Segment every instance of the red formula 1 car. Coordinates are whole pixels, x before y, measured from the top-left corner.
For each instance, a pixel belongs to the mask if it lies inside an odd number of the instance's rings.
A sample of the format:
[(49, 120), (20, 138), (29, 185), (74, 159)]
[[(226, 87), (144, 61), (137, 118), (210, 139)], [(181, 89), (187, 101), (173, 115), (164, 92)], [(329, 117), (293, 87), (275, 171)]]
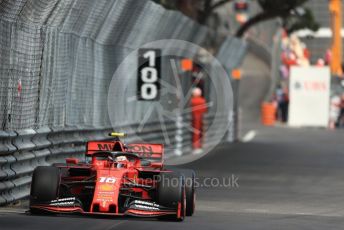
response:
[(30, 198), (30, 212), (35, 213), (42, 212), (65, 213), (100, 214), (121, 216), (125, 215), (166, 218), (182, 221), (184, 217), (193, 215), (195, 207), (195, 173), (191, 170), (167, 170), (163, 164), (164, 147), (160, 144), (125, 144), (118, 139), (121, 134), (112, 133), (114, 139), (110, 141), (91, 141), (87, 143), (86, 162), (80, 162), (74, 158), (68, 158), (64, 164), (56, 164), (52, 166), (39, 166), (34, 171), (32, 179)]

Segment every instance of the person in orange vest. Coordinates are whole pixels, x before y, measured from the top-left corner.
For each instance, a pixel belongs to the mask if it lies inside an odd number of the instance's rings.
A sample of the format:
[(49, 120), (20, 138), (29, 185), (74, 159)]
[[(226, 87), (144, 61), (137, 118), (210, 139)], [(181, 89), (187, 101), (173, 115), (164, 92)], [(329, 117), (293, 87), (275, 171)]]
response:
[(191, 104), (192, 118), (192, 126), (193, 130), (192, 145), (194, 152), (195, 153), (201, 153), (202, 151), (203, 137), (203, 117), (204, 115), (207, 111), (207, 104), (205, 99), (202, 95), (202, 90), (199, 88), (194, 88), (192, 92)]

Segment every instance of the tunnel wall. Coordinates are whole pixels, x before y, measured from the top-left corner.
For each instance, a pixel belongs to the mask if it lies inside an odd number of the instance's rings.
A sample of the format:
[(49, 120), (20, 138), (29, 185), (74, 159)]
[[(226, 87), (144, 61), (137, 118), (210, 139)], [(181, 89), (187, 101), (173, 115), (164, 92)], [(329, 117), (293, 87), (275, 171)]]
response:
[[(116, 107), (124, 108), (126, 112), (117, 114), (116, 120), (126, 122), (111, 124), (107, 107), (108, 87), (111, 82), (114, 72), (125, 57), (145, 43), (162, 39), (178, 39), (200, 45), (214, 33), (205, 27), (201, 26), (178, 12), (167, 10), (149, 0), (42, 0), (0, 0), (0, 85), (1, 89), (0, 100), (0, 206), (28, 197), (32, 171), (37, 165), (49, 165), (62, 161), (67, 157), (83, 158), (86, 140), (105, 140), (109, 131), (115, 130), (128, 132), (128, 143), (139, 139), (166, 144), (166, 158), (179, 156), (191, 152), (191, 144), (190, 115), (177, 111), (172, 114), (172, 119), (162, 121), (154, 114), (146, 123), (144, 127), (140, 127), (139, 122), (143, 120), (150, 105), (135, 100), (129, 107), (125, 95), (118, 95)], [(246, 44), (229, 36), (222, 44), (218, 44), (220, 52), (217, 57), (228, 72), (238, 64), (243, 57)], [(215, 116), (230, 122), (231, 117), (210, 112), (205, 118), (205, 147), (212, 148), (222, 137), (217, 134), (216, 129), (207, 130)], [(178, 102), (176, 95), (168, 94), (161, 96), (161, 104), (169, 105), (172, 110)], [(177, 87), (173, 82), (173, 69), (167, 67), (161, 79)], [(208, 87), (205, 93), (212, 97), (214, 89)], [(190, 81), (182, 81), (183, 88), (191, 87)], [(210, 64), (211, 72), (222, 67)], [(161, 63), (166, 66), (169, 60), (164, 58)], [(136, 91), (134, 84), (129, 87), (129, 91)], [(231, 127), (226, 132), (231, 135)]]

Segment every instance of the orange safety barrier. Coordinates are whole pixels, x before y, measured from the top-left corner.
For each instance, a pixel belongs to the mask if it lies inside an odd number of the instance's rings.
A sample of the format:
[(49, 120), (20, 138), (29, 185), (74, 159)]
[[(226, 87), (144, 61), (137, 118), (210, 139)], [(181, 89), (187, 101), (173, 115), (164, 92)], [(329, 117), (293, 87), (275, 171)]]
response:
[(271, 103), (265, 102), (262, 105), (262, 112), (261, 116), (262, 124), (268, 126), (272, 126), (275, 124), (276, 120), (276, 113), (277, 109), (275, 103)]

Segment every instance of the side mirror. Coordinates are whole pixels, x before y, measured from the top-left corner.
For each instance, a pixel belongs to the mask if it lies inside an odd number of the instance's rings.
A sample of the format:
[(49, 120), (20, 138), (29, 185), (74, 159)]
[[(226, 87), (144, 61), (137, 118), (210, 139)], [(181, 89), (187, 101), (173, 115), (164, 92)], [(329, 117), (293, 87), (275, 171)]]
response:
[(66, 163), (69, 164), (78, 164), (79, 162), (80, 161), (76, 158), (66, 158)]
[(151, 166), (151, 162), (147, 160), (141, 160), (141, 166), (146, 167), (147, 167)]

